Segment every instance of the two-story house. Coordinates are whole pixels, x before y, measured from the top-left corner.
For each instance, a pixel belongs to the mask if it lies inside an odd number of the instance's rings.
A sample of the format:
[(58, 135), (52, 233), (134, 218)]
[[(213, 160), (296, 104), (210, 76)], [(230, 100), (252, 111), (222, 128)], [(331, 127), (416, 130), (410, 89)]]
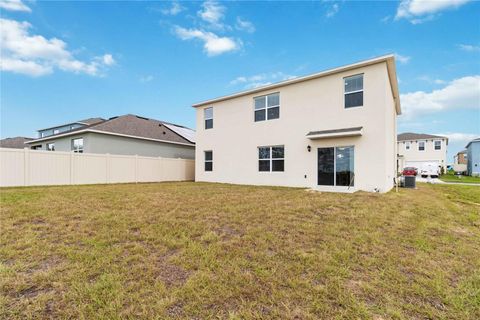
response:
[(398, 147), (397, 147), (399, 156), (403, 158), (403, 167), (413, 167), (417, 168), (419, 172), (423, 170), (429, 172), (438, 171), (438, 175), (442, 169), (446, 172), (446, 162), (447, 154), (448, 138), (443, 136), (419, 133), (402, 133), (397, 136)]
[(94, 118), (39, 130), (39, 139), (27, 141), (25, 145), (37, 150), (56, 151), (69, 151), (81, 153), (93, 153), (127, 155), (135, 155), (156, 157), (195, 159), (195, 131), (183, 126), (135, 115), (128, 114), (121, 116), (113, 117), (108, 119)]
[(193, 105), (197, 110), (196, 181), (204, 181), (243, 184), (305, 187), (328, 191), (351, 192), (357, 190), (387, 192), (393, 187), (396, 174), (396, 118), (401, 112), (394, 56), (386, 55), (313, 74), (209, 100)]
[(476, 138), (468, 143), (466, 147), (467, 151), (467, 174), (473, 176), (480, 176), (480, 138)]

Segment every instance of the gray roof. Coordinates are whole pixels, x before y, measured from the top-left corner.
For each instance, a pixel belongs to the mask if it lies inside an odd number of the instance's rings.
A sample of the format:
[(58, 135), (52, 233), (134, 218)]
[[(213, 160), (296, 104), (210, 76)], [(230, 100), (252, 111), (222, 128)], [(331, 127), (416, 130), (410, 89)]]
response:
[(430, 139), (447, 139), (448, 142), (448, 138), (443, 136), (434, 135), (421, 133), (412, 133), (408, 132), (406, 133), (402, 133), (397, 135), (397, 141), (415, 140)]
[(355, 127), (351, 128), (346, 128), (329, 130), (317, 131), (312, 131), (307, 134), (307, 136), (317, 135), (322, 134), (341, 133), (348, 132), (352, 132), (362, 130), (363, 127)]
[[(186, 127), (166, 122), (130, 114), (109, 118), (108, 120), (102, 119), (102, 121), (98, 122), (79, 128), (35, 140), (36, 141), (51, 140), (58, 136), (63, 136), (86, 130), (117, 134), (149, 139), (160, 140), (176, 143), (190, 144), (194, 144), (194, 130), (190, 129)], [(100, 118), (92, 118), (96, 119)]]
[(24, 143), (29, 141), (33, 140), (33, 138), (23, 137), (13, 137), (11, 138), (7, 138), (0, 140), (0, 147), (5, 148), (11, 148), (22, 149), (25, 147)]
[(60, 125), (52, 126), (47, 128), (39, 129), (36, 131), (41, 131), (51, 129), (60, 127), (72, 124), (78, 124), (90, 125), (101, 122), (105, 121), (106, 120), (100, 117), (95, 117), (93, 118), (89, 118), (82, 120), (65, 123)]
[(475, 139), (474, 139), (467, 144), (466, 147), (467, 148), (471, 145), (469, 144), (480, 142), (480, 137)]

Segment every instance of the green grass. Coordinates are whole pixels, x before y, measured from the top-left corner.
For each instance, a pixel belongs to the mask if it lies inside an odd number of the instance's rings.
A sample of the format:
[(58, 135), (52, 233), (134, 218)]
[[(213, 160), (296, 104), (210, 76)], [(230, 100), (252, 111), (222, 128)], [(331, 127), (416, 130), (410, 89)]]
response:
[(440, 176), (440, 180), (447, 182), (464, 183), (475, 183), (480, 184), (480, 177), (472, 176), (462, 176), (464, 175), (459, 176), (455, 175), (452, 173), (448, 173)]
[(210, 319), (480, 319), (480, 187), (420, 184), (418, 190), (404, 189), (386, 194), (342, 194), (307, 192), (301, 189), (198, 183), (161, 183), (85, 186), (13, 188), (1, 189), (0, 282), (0, 319)]

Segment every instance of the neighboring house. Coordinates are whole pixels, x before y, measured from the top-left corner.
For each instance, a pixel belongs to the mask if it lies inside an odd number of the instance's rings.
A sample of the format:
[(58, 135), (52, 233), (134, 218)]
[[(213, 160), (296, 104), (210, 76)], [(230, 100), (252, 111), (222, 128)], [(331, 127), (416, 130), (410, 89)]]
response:
[[(150, 156), (157, 157), (195, 159), (195, 131), (185, 127), (161, 121), (128, 114), (108, 119), (94, 118), (70, 124), (39, 130), (39, 138), (25, 143), (33, 149), (52, 151), (67, 151), (91, 153)], [(70, 126), (70, 131), (66, 129)]]
[(396, 174), (396, 116), (401, 113), (394, 56), (388, 55), (261, 87), (210, 100), (193, 105), (197, 110), (196, 181), (204, 181), (242, 184), (311, 187), (319, 190), (347, 192), (358, 190), (386, 192), (392, 188)]
[(0, 140), (0, 147), (5, 148), (12, 148), (21, 149), (25, 148), (25, 142), (27, 142), (33, 140), (33, 138), (23, 137), (13, 137), (11, 138), (7, 138)]
[(467, 174), (473, 176), (480, 176), (480, 138), (476, 138), (468, 143), (466, 147), (467, 151)]
[(461, 164), (466, 165), (468, 161), (467, 162), (468, 157), (467, 154), (467, 150), (463, 150), (459, 152), (454, 156), (454, 164)]
[(416, 167), (420, 172), (423, 168), (426, 170), (432, 168), (435, 170), (441, 170), (442, 167), (445, 173), (446, 171), (446, 165), (448, 138), (446, 137), (428, 134), (419, 133), (402, 133), (397, 136), (398, 152), (399, 156), (403, 158), (403, 166), (400, 168), (409, 167)]

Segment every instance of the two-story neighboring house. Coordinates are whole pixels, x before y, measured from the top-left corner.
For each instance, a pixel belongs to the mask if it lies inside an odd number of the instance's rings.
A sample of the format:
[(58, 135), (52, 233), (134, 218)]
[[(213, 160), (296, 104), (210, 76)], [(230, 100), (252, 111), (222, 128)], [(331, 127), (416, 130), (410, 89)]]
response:
[(397, 136), (398, 149), (398, 153), (403, 159), (403, 167), (413, 167), (417, 168), (419, 172), (423, 170), (431, 172), (432, 170), (437, 171), (441, 168), (446, 172), (446, 166), (448, 139), (447, 137), (420, 133), (402, 133)]
[(197, 110), (196, 181), (204, 181), (243, 184), (306, 187), (329, 191), (349, 192), (357, 190), (387, 192), (393, 187), (396, 174), (396, 116), (401, 113), (394, 56), (388, 55), (364, 61), (206, 101), (193, 105)]
[(466, 147), (467, 151), (467, 174), (473, 176), (480, 176), (480, 138), (476, 138), (468, 143)]
[(135, 155), (157, 157), (195, 159), (195, 131), (185, 127), (158, 120), (128, 114), (123, 116), (113, 117), (108, 119), (94, 118), (45, 129), (39, 130), (39, 138), (24, 143), (32, 149), (52, 151), (70, 151), (77, 152), (126, 155)]

